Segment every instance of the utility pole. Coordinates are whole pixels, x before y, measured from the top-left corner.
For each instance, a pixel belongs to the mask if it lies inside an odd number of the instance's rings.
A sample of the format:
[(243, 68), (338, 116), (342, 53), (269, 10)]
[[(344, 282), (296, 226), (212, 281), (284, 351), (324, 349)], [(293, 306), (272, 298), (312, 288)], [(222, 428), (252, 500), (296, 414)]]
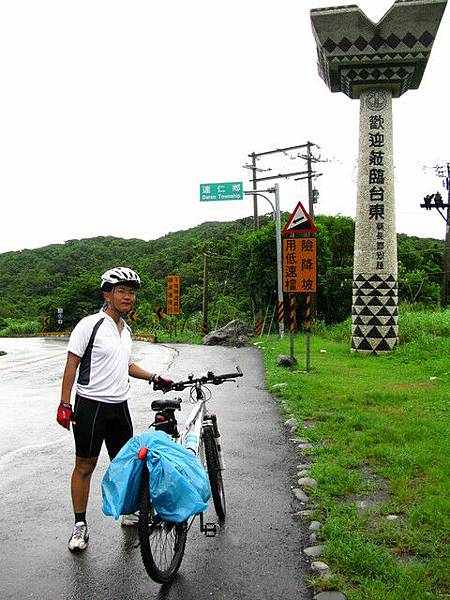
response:
[(447, 190), (447, 207), (446, 220), (446, 231), (445, 244), (443, 258), (443, 274), (441, 296), (441, 307), (446, 308), (448, 304), (449, 274), (450, 268), (450, 163), (447, 163), (447, 173), (445, 179), (445, 186)]
[[(273, 188), (262, 190), (258, 190), (255, 195), (260, 196), (267, 200), (272, 208), (276, 234), (276, 246), (277, 268), (277, 310), (283, 303), (282, 274), (282, 259), (281, 236), (281, 221), (280, 206), (279, 185), (275, 184)], [(279, 320), (279, 334), (282, 339), (284, 336), (284, 322)], [(269, 198), (264, 193), (273, 193), (275, 196), (275, 207)], [(244, 191), (245, 196), (246, 195), (252, 194), (252, 191)]]
[[(258, 182), (276, 179), (287, 179), (297, 175), (301, 175), (296, 180), (309, 178), (308, 189), (310, 204), (310, 211), (312, 206), (312, 178), (322, 175), (312, 171), (311, 164), (312, 160), (311, 149), (315, 144), (308, 141), (307, 143), (289, 147), (281, 148), (277, 148), (272, 150), (256, 153), (254, 152), (248, 155), (252, 160), (251, 165), (244, 165), (244, 167), (252, 170), (252, 189), (256, 192)], [(279, 153), (286, 153), (296, 150), (307, 148), (307, 156), (298, 154), (296, 158), (302, 158), (307, 160), (309, 166), (307, 171), (284, 173), (280, 173), (277, 175), (261, 177), (256, 178), (257, 172), (272, 169), (261, 169), (256, 167), (256, 162), (260, 157)], [(255, 230), (259, 228), (259, 222), (257, 204), (257, 194), (253, 194), (254, 210), (254, 226)]]
[[(313, 217), (313, 187), (312, 183), (313, 177), (318, 177), (322, 174), (312, 170), (312, 165), (313, 159), (311, 149), (315, 144), (309, 141), (307, 143), (289, 147), (275, 149), (257, 153), (254, 152), (248, 155), (252, 160), (252, 164), (243, 166), (252, 170), (252, 180), (254, 208), (254, 227), (256, 231), (259, 227), (257, 204), (257, 196), (262, 194), (256, 192), (258, 182), (279, 179), (287, 179), (297, 176), (294, 180), (308, 179), (308, 189), (309, 215)], [(307, 155), (297, 153), (296, 157), (307, 161), (307, 170), (298, 172), (280, 173), (276, 175), (257, 177), (257, 172), (272, 169), (261, 169), (256, 167), (256, 160), (261, 157), (281, 153), (287, 154), (292, 151), (306, 149)], [(278, 282), (277, 289), (278, 307), (283, 306), (283, 301), (281, 265), (281, 258), (277, 260), (277, 278)], [(278, 224), (280, 219), (279, 196), (279, 188), (277, 183), (274, 188), (276, 204), (278, 203), (278, 216), (274, 221)], [(316, 294), (311, 294), (311, 305), (314, 316), (316, 312)], [(284, 322), (279, 321), (280, 337), (284, 337)], [(280, 234), (280, 240), (276, 239), (277, 249), (281, 256), (281, 232)]]
[[(276, 239), (277, 270), (277, 306), (279, 307), (283, 302), (282, 273), (282, 259), (281, 236), (281, 223), (280, 210), (279, 187), (279, 183), (274, 183), (275, 203), (275, 217)], [(284, 336), (284, 322), (279, 321), (279, 334), (282, 339)]]
[(441, 295), (441, 307), (446, 308), (448, 304), (449, 273), (450, 267), (450, 212), (449, 205), (450, 207), (450, 202), (448, 202), (447, 205), (446, 233), (445, 246), (444, 250), (443, 265), (443, 277)]
[(313, 197), (312, 174), (312, 156), (311, 149), (312, 143), (308, 141), (307, 144), (307, 170), (308, 188), (309, 216), (313, 219)]
[[(253, 190), (255, 191), (257, 190), (256, 171), (256, 154), (252, 153), (251, 157), (252, 159), (252, 180)], [(257, 206), (257, 194), (253, 194), (254, 214), (254, 229), (257, 230), (259, 229), (258, 204)]]
[(203, 317), (201, 331), (202, 336), (205, 336), (208, 332), (208, 254), (204, 252), (204, 262), (203, 285), (203, 300), (202, 305)]
[[(436, 209), (446, 222), (446, 232), (444, 244), (444, 248), (442, 266), (441, 305), (442, 308), (446, 308), (448, 304), (449, 272), (450, 270), (450, 163), (446, 164), (446, 175), (443, 167), (436, 166), (436, 171), (438, 176), (444, 179), (443, 184), (447, 191), (447, 203), (443, 203), (442, 195), (438, 192), (425, 196), (424, 201), (420, 206), (427, 210)], [(446, 216), (443, 211), (446, 207)]]
[(446, 308), (448, 304), (448, 292), (449, 280), (450, 258), (450, 234), (449, 215), (449, 211), (447, 207), (447, 215), (446, 236), (444, 252), (443, 263), (443, 275), (441, 295), (441, 307)]

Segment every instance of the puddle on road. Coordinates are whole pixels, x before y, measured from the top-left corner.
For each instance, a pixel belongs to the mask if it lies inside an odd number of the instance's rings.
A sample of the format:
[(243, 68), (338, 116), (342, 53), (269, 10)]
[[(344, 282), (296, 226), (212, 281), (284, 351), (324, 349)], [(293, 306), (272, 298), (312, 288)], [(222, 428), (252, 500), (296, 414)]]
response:
[(0, 349), (8, 353), (0, 358), (0, 372), (8, 372), (12, 370), (18, 370), (23, 366), (27, 366), (32, 364), (63, 357), (66, 353), (67, 340), (50, 340), (43, 338), (0, 338)]
[[(56, 409), (58, 404), (67, 348), (67, 339), (23, 338), (0, 338), (0, 349), (6, 351), (7, 355), (0, 357), (0, 468), (13, 461), (26, 463), (47, 452), (58, 452), (57, 445), (62, 444), (73, 447), (73, 437), (71, 432), (64, 432), (56, 422)], [(168, 347), (140, 342), (133, 342), (133, 357), (142, 367), (154, 372), (165, 373), (174, 351)], [(132, 397), (129, 408), (138, 417), (134, 423), (149, 425), (151, 389), (147, 382), (131, 379)], [(16, 426), (20, 418), (20, 427)]]

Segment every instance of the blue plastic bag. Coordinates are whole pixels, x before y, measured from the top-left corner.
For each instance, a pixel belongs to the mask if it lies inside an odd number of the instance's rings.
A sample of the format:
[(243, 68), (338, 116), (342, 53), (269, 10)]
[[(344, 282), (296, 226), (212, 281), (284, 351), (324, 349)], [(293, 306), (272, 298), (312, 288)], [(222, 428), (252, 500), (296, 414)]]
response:
[[(113, 516), (117, 519), (120, 515), (135, 512), (138, 508), (138, 497), (142, 468), (148, 468), (150, 495), (155, 510), (163, 520), (180, 523), (193, 515), (205, 511), (211, 494), (208, 477), (200, 460), (191, 452), (173, 441), (167, 433), (151, 431), (136, 435), (127, 442), (110, 464), (102, 482), (103, 510), (104, 514)], [(148, 447), (147, 460), (139, 460), (137, 454), (141, 447)]]
[(102, 480), (102, 498), (103, 496), (102, 509), (104, 514), (110, 516), (114, 516), (117, 520), (121, 514), (128, 514), (137, 511), (139, 488), (142, 470), (145, 462), (138, 459), (138, 451), (143, 446), (147, 446), (148, 443), (146, 438), (138, 439), (147, 434), (142, 434), (133, 437), (125, 444), (116, 456), (111, 462)]

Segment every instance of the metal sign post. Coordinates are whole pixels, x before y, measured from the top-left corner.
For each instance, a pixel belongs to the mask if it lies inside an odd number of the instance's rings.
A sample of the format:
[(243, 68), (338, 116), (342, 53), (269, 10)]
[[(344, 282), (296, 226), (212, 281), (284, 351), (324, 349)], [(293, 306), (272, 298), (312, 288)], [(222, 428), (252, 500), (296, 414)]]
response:
[[(282, 261), (281, 238), (281, 224), (280, 209), (279, 186), (277, 182), (274, 186), (275, 196), (275, 216), (276, 238), (277, 271), (277, 292), (278, 310), (283, 301), (282, 276)], [(279, 332), (280, 338), (284, 338), (284, 321), (279, 321)]]
[(293, 364), (296, 362), (294, 351), (295, 330), (296, 318), (295, 319), (296, 313), (296, 298), (295, 294), (290, 294), (290, 358)]
[(206, 336), (209, 330), (208, 323), (208, 254), (204, 252), (204, 261), (203, 284), (202, 307), (202, 313), (203, 317), (201, 325), (201, 335)]
[[(291, 295), (291, 311), (290, 315), (291, 329), (291, 336), (293, 336), (293, 320), (295, 316), (295, 298), (294, 294), (301, 293), (307, 294), (306, 299), (306, 372), (310, 371), (310, 346), (311, 312), (311, 295), (316, 292), (317, 285), (316, 264), (316, 238), (309, 237), (310, 231), (317, 231), (316, 227), (302, 205), (298, 203), (296, 208), (283, 231), (291, 237), (283, 239), (283, 290)], [(305, 233), (308, 237), (294, 238), (294, 233)], [(293, 342), (291, 338), (291, 360), (293, 357)]]
[(63, 308), (57, 308), (57, 330), (60, 331), (63, 324), (64, 317), (63, 314)]
[(309, 372), (310, 370), (310, 342), (311, 320), (311, 296), (309, 293), (306, 297), (306, 371)]
[[(244, 191), (243, 193), (246, 195), (260, 196), (264, 198), (268, 201), (272, 208), (276, 232), (276, 246), (277, 268), (277, 313), (284, 315), (283, 304), (282, 264), (281, 233), (280, 199), (278, 184), (275, 184), (274, 187), (266, 190), (256, 191)], [(280, 338), (284, 338), (284, 320), (279, 318), (279, 332)], [(275, 196), (275, 207), (273, 204), (265, 194), (266, 193), (273, 193)]]

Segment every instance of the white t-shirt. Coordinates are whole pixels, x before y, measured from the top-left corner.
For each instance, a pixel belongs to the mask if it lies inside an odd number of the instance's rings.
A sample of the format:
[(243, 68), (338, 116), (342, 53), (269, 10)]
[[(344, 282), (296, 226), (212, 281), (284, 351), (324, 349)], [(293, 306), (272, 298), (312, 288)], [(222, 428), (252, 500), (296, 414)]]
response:
[(118, 403), (129, 399), (129, 392), (130, 388), (128, 370), (129, 366), (132, 362), (131, 355), (131, 348), (132, 344), (131, 331), (127, 324), (123, 322), (123, 328), (120, 335), (114, 320), (101, 310), (99, 313), (85, 317), (76, 325), (69, 339), (68, 351), (82, 358), (79, 369), (79, 373), (76, 390), (79, 395), (89, 399), (110, 403)]

